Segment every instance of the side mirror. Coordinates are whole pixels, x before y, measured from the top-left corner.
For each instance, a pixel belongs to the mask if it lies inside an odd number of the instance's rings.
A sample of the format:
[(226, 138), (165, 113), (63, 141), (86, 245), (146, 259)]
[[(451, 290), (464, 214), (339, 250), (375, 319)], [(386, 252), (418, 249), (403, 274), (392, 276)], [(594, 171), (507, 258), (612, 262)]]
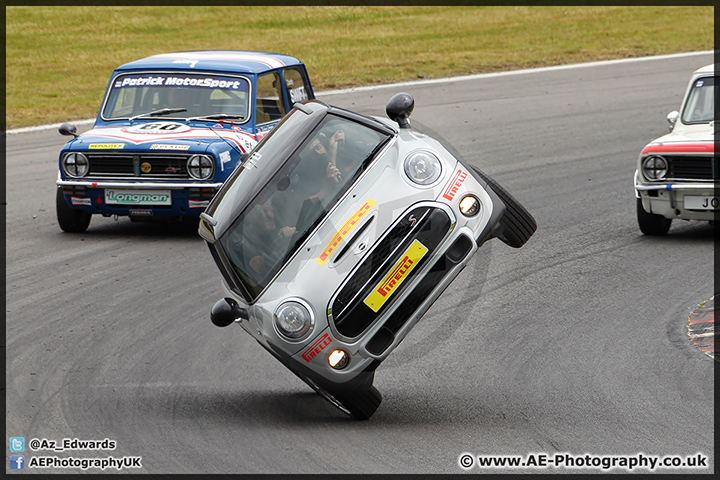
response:
[(69, 136), (78, 137), (76, 125), (69, 123), (64, 123), (59, 126), (59, 133), (62, 135)]
[(247, 311), (239, 306), (235, 300), (228, 298), (223, 298), (214, 305), (211, 312), (211, 320), (213, 324), (219, 327), (225, 327), (233, 323), (238, 319), (243, 319), (247, 320), (249, 317)]
[(386, 113), (390, 119), (397, 122), (400, 128), (410, 128), (410, 123), (408, 119), (414, 108), (414, 99), (409, 93), (398, 93), (391, 98), (386, 107)]
[(669, 124), (669, 128), (671, 131), (674, 127), (676, 123), (679, 116), (679, 112), (677, 111), (672, 111), (666, 117)]

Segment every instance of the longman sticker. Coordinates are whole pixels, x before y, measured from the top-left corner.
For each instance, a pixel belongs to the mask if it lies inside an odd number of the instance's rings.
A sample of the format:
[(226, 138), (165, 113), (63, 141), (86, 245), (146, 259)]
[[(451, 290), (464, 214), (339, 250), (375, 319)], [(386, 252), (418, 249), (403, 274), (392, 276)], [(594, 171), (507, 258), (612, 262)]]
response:
[(396, 290), (415, 267), (420, 260), (427, 254), (428, 249), (416, 239), (409, 248), (402, 254), (401, 258), (377, 286), (373, 290), (364, 301), (367, 306), (376, 313)]
[(316, 260), (319, 265), (324, 265), (331, 255), (339, 246), (355, 227), (368, 213), (376, 203), (372, 199), (368, 199), (340, 228), (334, 235), (321, 254)]

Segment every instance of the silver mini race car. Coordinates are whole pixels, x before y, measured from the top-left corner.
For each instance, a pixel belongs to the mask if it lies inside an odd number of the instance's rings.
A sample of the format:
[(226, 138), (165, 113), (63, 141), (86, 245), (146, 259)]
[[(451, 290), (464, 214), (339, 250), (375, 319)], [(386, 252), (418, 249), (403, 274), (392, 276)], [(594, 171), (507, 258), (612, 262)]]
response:
[(222, 274), (227, 295), (212, 307), (211, 320), (218, 327), (238, 323), (277, 359), (332, 404), (357, 419), (367, 419), (376, 411), (383, 397), (373, 385), (375, 369), (402, 340), (486, 241), (495, 237), (512, 247), (522, 247), (536, 230), (535, 220), (518, 202), (491, 178), (466, 163), (452, 147), (412, 128), (408, 118), (415, 104), (410, 94), (399, 93), (386, 106), (389, 119), (364, 116), (314, 100), (298, 104), (266, 138), (236, 168), (201, 216), (199, 230)]

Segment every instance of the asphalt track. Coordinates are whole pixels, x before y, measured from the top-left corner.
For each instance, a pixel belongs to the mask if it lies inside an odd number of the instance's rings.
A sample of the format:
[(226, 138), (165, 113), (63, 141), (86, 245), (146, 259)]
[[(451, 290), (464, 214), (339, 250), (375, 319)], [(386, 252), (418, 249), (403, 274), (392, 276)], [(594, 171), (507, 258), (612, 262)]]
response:
[[(416, 97), (414, 119), (440, 132), (472, 163), (491, 175), (532, 212), (540, 228), (527, 245), (516, 251), (495, 240), (485, 246), (396, 351), (378, 368), (375, 383), (385, 399), (370, 421), (354, 422), (315, 394), (238, 328), (217, 329), (209, 321), (210, 306), (221, 296), (220, 277), (205, 246), (194, 231), (94, 217), (89, 230), (81, 235), (63, 234), (56, 223), (54, 207), (57, 153), (65, 140), (56, 130), (7, 135), (7, 436), (43, 439), (110, 439), (118, 442), (114, 451), (25, 452), (27, 462), (40, 455), (63, 458), (142, 456), (142, 473), (532, 473), (603, 472), (601, 468), (573, 470), (552, 467), (499, 470), (460, 467), (459, 456), (536, 454), (690, 456), (700, 453), (710, 457), (708, 469), (655, 469), (656, 473), (712, 473), (714, 469), (713, 361), (688, 342), (685, 321), (697, 306), (713, 295), (713, 229), (706, 223), (675, 222), (666, 238), (643, 237), (636, 224), (632, 178), (638, 153), (647, 142), (667, 131), (665, 114), (678, 108), (691, 71), (713, 61), (709, 54), (541, 71), (321, 95), (325, 102), (382, 116), (387, 99), (402, 89)], [(78, 469), (49, 468), (32, 473), (76, 473)]]

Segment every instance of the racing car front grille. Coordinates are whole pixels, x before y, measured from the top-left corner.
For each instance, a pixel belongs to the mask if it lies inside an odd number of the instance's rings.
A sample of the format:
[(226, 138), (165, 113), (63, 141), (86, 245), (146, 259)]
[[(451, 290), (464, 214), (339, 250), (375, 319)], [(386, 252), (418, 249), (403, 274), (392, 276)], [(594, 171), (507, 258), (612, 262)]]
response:
[(718, 170), (718, 161), (717, 157), (707, 156), (666, 156), (669, 166), (669, 170), (667, 176), (668, 179), (697, 180), (715, 180), (719, 178)]
[(186, 166), (189, 155), (148, 154), (136, 155), (99, 153), (87, 153), (89, 164), (89, 176), (106, 177), (129, 177), (186, 179), (190, 178)]
[[(332, 319), (338, 332), (348, 338), (355, 338), (361, 335), (388, 307), (411, 282), (412, 278), (420, 272), (425, 262), (430, 258), (437, 247), (445, 237), (452, 226), (451, 218), (441, 209), (424, 206), (414, 209), (405, 215), (377, 244), (365, 260), (359, 265), (339, 291), (331, 302)], [(428, 250), (377, 311), (373, 311), (364, 301), (375, 290), (386, 275), (402, 260), (401, 256), (409, 249), (416, 239)]]

